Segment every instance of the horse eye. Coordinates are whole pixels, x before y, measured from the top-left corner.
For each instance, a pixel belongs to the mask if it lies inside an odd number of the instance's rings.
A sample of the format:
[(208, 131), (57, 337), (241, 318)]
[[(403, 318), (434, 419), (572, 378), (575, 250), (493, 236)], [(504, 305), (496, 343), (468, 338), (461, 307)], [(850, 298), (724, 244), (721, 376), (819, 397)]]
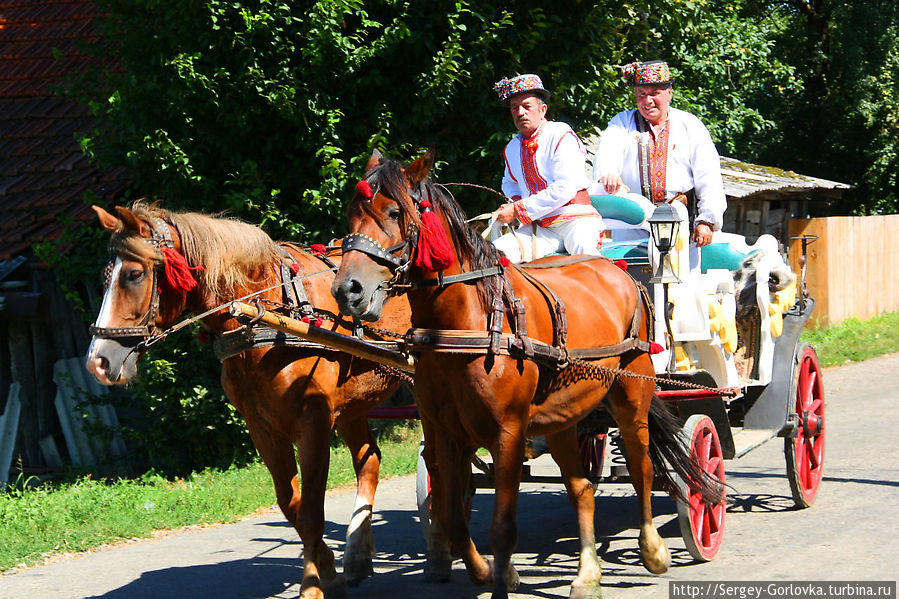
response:
[(401, 211), (398, 209), (392, 209), (388, 211), (388, 216), (391, 220), (398, 221), (400, 220)]
[(124, 273), (125, 282), (133, 284), (139, 282), (142, 278), (144, 274), (144, 270), (139, 268), (130, 268), (132, 269), (127, 269)]

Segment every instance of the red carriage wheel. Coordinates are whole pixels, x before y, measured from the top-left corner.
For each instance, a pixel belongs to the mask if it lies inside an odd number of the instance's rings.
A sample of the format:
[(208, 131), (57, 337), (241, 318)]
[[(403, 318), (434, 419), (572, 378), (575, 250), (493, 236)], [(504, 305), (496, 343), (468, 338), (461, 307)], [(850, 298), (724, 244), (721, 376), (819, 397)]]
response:
[(710, 504), (703, 500), (700, 490), (678, 477), (678, 484), (682, 493), (686, 500), (677, 500), (678, 520), (687, 550), (694, 559), (705, 562), (713, 559), (719, 551), (723, 538), (726, 507), (726, 490), (724, 484), (724, 460), (717, 432), (713, 422), (707, 415), (696, 414), (689, 417), (683, 429), (684, 436), (688, 443), (688, 452), (704, 472), (720, 481), (721, 494), (718, 503)]
[(800, 508), (805, 508), (811, 505), (816, 495), (822, 478), (825, 441), (825, 407), (822, 376), (816, 353), (812, 346), (803, 342), (797, 348), (797, 359), (794, 369), (792, 393), (796, 395), (790, 399), (791, 413), (795, 415), (797, 428), (795, 437), (785, 437), (785, 451), (787, 475), (795, 504)]
[(579, 451), (586, 475), (590, 478), (597, 478), (601, 476), (604, 462), (607, 434), (596, 432), (586, 432), (578, 435)]

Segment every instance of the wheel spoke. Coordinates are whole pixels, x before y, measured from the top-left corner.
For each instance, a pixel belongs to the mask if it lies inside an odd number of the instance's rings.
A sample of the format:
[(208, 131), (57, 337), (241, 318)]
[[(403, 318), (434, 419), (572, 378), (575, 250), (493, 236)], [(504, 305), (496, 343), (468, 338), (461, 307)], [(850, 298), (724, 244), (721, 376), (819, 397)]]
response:
[(717, 477), (722, 463), (722, 458), (716, 456), (709, 459), (708, 463), (705, 469), (706, 472)]
[(696, 534), (697, 539), (703, 547), (707, 547), (709, 544), (708, 539), (709, 535), (708, 522), (708, 511), (707, 506), (703, 505), (700, 512), (697, 514), (696, 523), (697, 527)]
[(815, 443), (810, 440), (806, 442), (807, 452), (807, 461), (811, 470), (817, 470), (820, 464), (819, 458), (818, 443)]
[(811, 413), (820, 416), (822, 411), (823, 405), (823, 400), (819, 398), (815, 398), (810, 403), (807, 409)]

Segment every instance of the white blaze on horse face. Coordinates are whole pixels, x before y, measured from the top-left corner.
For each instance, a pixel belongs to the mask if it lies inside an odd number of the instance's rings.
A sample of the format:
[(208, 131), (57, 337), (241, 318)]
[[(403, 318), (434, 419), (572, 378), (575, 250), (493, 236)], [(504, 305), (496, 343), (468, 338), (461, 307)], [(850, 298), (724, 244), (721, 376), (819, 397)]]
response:
[(101, 305), (101, 309), (96, 321), (96, 327), (101, 328), (108, 327), (111, 316), (113, 300), (113, 290), (116, 286), (123, 264), (120, 257), (116, 257), (114, 265), (104, 297)]

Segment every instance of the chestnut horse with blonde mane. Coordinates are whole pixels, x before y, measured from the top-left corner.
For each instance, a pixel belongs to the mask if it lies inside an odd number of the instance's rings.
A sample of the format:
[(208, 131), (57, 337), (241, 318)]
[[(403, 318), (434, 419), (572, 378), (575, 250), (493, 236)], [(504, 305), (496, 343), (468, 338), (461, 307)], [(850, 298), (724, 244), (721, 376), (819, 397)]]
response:
[[(369, 319), (378, 317), (389, 292), (406, 291), (412, 311), (412, 349), (419, 354), (413, 382), (425, 437), (424, 455), (432, 481), (432, 519), (425, 572), (427, 580), (442, 581), (449, 579), (453, 551), (460, 552), (472, 582), (493, 587), (492, 598), (503, 598), (519, 581), (510, 559), (517, 541), (515, 514), (527, 436), (545, 435), (550, 453), (558, 465), (577, 518), (580, 543), (579, 568), (571, 589), (571, 597), (601, 597), (601, 570), (594, 539), (594, 488), (587, 478), (578, 452), (576, 424), (601, 405), (615, 418), (624, 442), (627, 463), (639, 504), (639, 547), (644, 566), (654, 574), (667, 571), (671, 556), (652, 522), (651, 497), (655, 473), (674, 485), (665, 460), (692, 484), (704, 482), (677, 434), (679, 425), (655, 395), (654, 369), (648, 352), (648, 324), (652, 318), (635, 281), (609, 260), (567, 256), (543, 259), (527, 270), (508, 266), (501, 253), (470, 229), (458, 204), (427, 178), (435, 156), (429, 152), (405, 167), (374, 154), (347, 210), (351, 234), (345, 239), (343, 260), (332, 288), (342, 313)], [(490, 534), (494, 563), (487, 562), (471, 540), (463, 502), (475, 450), (488, 448), (494, 464), (495, 494)], [(623, 369), (624, 375), (584, 376), (563, 365), (556, 369), (523, 356), (524, 338), (543, 347), (559, 346), (558, 299), (564, 304), (567, 317), (567, 352), (619, 346), (631, 349), (591, 362), (597, 366)], [(505, 303), (500, 350), (465, 350), (468, 340), (475, 345), (498, 333), (496, 302)], [(527, 314), (525, 328), (502, 289), (511, 289)], [(422, 265), (441, 263), (439, 274)], [(443, 347), (427, 345), (437, 338), (446, 340)], [(443, 246), (450, 248), (450, 256), (440, 255)], [(520, 351), (512, 351), (516, 339)]]
[[(321, 347), (254, 346), (232, 349), (244, 351), (223, 359), (221, 378), (226, 394), (245, 419), (253, 442), (273, 478), (279, 507), (300, 536), (305, 552), (300, 596), (304, 599), (322, 598), (326, 592), (344, 596), (346, 582), (357, 583), (372, 573), (373, 546), (371, 516), (381, 456), (367, 423), (367, 412), (394, 392), (402, 382), (394, 373), (373, 363)], [(87, 369), (104, 385), (122, 385), (134, 378), (142, 348), (137, 343), (170, 326), (185, 311), (199, 315), (253, 292), (273, 287), (257, 296), (264, 300), (282, 302), (282, 271), (285, 266), (302, 279), (299, 283), (316, 313), (335, 316), (319, 324), (347, 334), (351, 325), (339, 319), (330, 289), (333, 273), (325, 262), (293, 244), (276, 244), (259, 228), (236, 220), (193, 213), (174, 213), (139, 201), (129, 209), (117, 207), (118, 218), (95, 206), (101, 225), (111, 233), (107, 286), (87, 358)], [(357, 479), (357, 497), (352, 522), (348, 525), (343, 577), (336, 572), (333, 553), (324, 540), (324, 500), (328, 473), (331, 429), (336, 425), (351, 452)], [(217, 337), (242, 326), (224, 308), (202, 318), (203, 327)], [(381, 318), (380, 327), (401, 332), (409, 327), (409, 307), (399, 301)], [(301, 476), (298, 482), (296, 446)]]

